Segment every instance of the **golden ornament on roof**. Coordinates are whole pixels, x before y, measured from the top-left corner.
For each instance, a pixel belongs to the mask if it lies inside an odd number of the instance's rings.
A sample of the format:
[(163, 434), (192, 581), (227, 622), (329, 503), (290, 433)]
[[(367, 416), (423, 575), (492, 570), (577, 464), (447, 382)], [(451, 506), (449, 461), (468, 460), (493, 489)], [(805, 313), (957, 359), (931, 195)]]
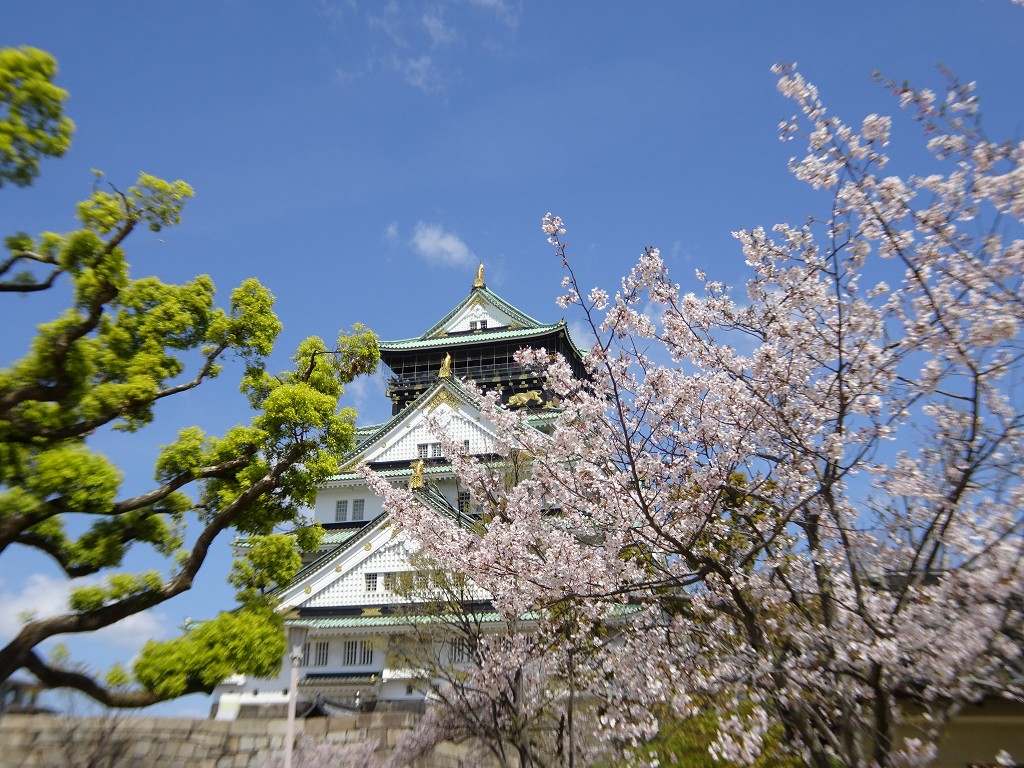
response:
[(412, 463), (413, 473), (408, 482), (408, 488), (411, 490), (418, 489), (424, 487), (424, 469), (425, 465), (423, 459), (418, 459)]
[(482, 262), (481, 262), (476, 273), (475, 282), (474, 280), (473, 288), (485, 288), (484, 277), (484, 266)]
[(451, 376), (452, 370), (452, 359), (450, 353), (446, 353), (445, 357), (442, 362), (439, 374), (439, 378), (447, 378)]

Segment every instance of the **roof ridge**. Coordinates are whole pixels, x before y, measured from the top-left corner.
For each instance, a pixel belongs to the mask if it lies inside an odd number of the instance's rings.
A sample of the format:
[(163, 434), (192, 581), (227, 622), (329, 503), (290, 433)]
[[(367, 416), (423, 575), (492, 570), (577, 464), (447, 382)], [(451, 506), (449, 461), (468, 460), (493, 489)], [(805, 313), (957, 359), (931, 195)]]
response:
[(368, 522), (361, 528), (357, 529), (357, 533), (328, 550), (321, 556), (316, 558), (300, 568), (286, 584), (280, 585), (271, 590), (269, 594), (277, 596), (306, 579), (322, 567), (327, 561), (348, 549), (365, 533), (380, 527), (382, 522), (387, 522), (391, 515), (386, 509), (380, 515)]
[(460, 396), (466, 403), (475, 407), (478, 405), (478, 399), (465, 389), (457, 378), (453, 377), (438, 378), (434, 385), (428, 388), (412, 401), (400, 412), (380, 426), (378, 430), (368, 436), (350, 452), (340, 457), (340, 465), (339, 474), (352, 464), (354, 460), (381, 437), (391, 431), (405, 418), (410, 417), (418, 406), (427, 401), (442, 387), (448, 387), (456, 396)]
[(420, 336), (417, 340), (426, 340), (437, 336), (444, 325), (461, 310), (477, 297), (482, 296), (492, 304), (500, 309), (526, 328), (535, 328), (544, 325), (531, 316), (523, 312), (502, 298), (485, 286), (472, 288), (469, 294), (464, 298), (451, 310), (435, 324)]

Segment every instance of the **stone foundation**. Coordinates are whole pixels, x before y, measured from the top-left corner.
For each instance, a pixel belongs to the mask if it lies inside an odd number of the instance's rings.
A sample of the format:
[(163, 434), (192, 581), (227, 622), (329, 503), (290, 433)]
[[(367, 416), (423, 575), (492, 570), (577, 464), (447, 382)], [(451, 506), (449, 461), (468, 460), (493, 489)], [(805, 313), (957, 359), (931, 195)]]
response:
[[(47, 768), (60, 766), (70, 768), (241, 768), (266, 768), (283, 747), (286, 725), (285, 719), (246, 719), (223, 721), (128, 716), (115, 714), (101, 717), (74, 718), (57, 715), (25, 715), (7, 714), (0, 719), (0, 768)], [(384, 712), (296, 721), (296, 733), (353, 745), (375, 741), (381, 754), (390, 752), (419, 719), (418, 714), (403, 712)], [(431, 757), (416, 762), (417, 768), (468, 768), (478, 763), (468, 757), (469, 749), (464, 745), (441, 744)]]

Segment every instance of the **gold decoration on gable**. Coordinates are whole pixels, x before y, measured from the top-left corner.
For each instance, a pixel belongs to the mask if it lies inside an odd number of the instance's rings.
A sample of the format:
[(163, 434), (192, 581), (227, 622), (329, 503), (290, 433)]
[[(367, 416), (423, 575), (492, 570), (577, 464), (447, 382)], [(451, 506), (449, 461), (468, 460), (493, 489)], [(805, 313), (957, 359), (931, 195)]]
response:
[(381, 609), (379, 606), (374, 606), (372, 607), (365, 607), (362, 609), (361, 616), (364, 617), (378, 617), (382, 616)]
[(448, 404), (452, 409), (456, 408), (458, 404), (458, 400), (456, 396), (445, 388), (441, 388), (431, 397), (425, 405), (428, 414), (443, 404)]

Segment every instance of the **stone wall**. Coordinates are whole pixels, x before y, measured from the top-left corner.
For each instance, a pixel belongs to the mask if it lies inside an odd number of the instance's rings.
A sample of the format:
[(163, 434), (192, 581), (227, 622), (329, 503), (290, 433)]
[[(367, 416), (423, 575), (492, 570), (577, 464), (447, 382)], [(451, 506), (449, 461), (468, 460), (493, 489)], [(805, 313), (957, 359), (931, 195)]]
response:
[[(119, 716), (76, 718), (53, 715), (8, 715), (0, 719), (0, 768), (45, 768), (60, 766), (70, 768), (126, 768), (138, 766), (149, 768), (269, 768), (283, 746), (287, 722), (282, 719), (245, 719), (225, 721)], [(375, 741), (381, 753), (389, 752), (415, 724), (419, 716), (413, 713), (385, 712), (296, 721), (296, 733), (354, 745)], [(478, 764), (470, 758), (468, 747), (443, 743), (429, 759), (416, 762), (417, 768), (467, 768)]]

